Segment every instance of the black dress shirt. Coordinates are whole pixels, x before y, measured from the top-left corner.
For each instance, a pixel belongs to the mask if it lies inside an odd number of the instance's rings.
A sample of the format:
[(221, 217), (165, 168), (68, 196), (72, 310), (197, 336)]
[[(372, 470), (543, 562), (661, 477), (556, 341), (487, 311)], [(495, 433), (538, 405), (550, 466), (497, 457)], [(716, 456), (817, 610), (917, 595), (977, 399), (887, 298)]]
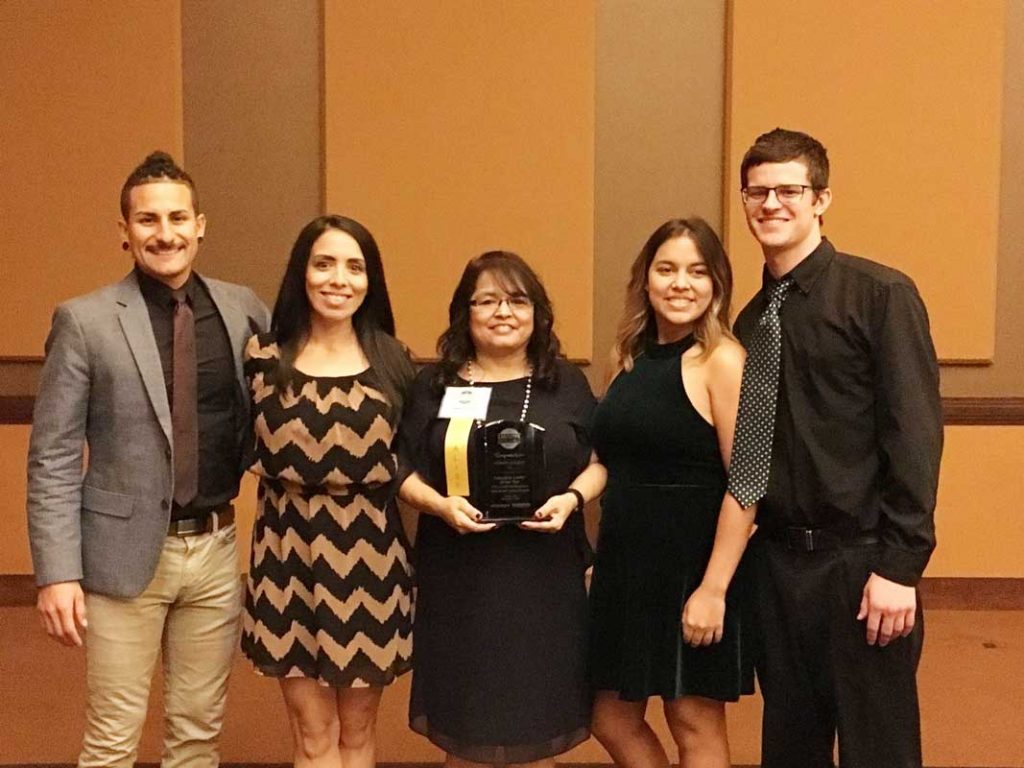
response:
[[(782, 343), (780, 381), (768, 492), (759, 504), (758, 523), (769, 531), (788, 525), (831, 528), (846, 534), (877, 531), (881, 541), (875, 573), (908, 586), (917, 584), (935, 545), (934, 510), (943, 437), (937, 362), (924, 305), (913, 282), (901, 272), (867, 260), (838, 252), (826, 239), (788, 275), (797, 283), (781, 308)], [(764, 307), (766, 292), (764, 286), (738, 316), (734, 330), (743, 343), (749, 343)], [(764, 285), (772, 280), (765, 269)]]
[[(241, 447), (238, 440), (239, 426), (245, 418), (242, 396), (236, 375), (234, 356), (223, 320), (203, 283), (193, 273), (184, 286), (194, 313), (196, 338), (198, 435), (199, 443), (198, 491), (190, 509), (181, 510), (177, 505), (172, 506), (171, 519), (194, 516), (233, 499), (238, 494)], [(161, 361), (169, 403), (173, 403), (173, 323), (174, 301), (171, 289), (163, 283), (136, 269), (139, 285), (146, 303)]]

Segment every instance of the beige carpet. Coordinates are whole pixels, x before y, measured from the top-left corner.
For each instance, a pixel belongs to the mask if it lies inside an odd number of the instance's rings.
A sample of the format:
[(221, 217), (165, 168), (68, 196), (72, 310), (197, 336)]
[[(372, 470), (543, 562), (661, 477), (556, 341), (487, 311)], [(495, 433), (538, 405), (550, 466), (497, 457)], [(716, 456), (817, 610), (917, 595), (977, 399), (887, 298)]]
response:
[[(926, 641), (920, 676), (926, 766), (988, 768), (1024, 768), (1024, 611), (934, 611), (926, 615)], [(84, 692), (84, 663), (81, 651), (62, 648), (43, 636), (32, 608), (0, 608), (0, 766), (74, 763), (81, 735)], [(256, 676), (240, 658), (232, 679), (228, 714), (222, 747), (225, 764), (287, 764), (290, 759), (289, 735), (276, 683)], [(440, 762), (441, 754), (404, 725), (409, 683), (407, 675), (385, 693), (379, 725), (379, 758), (382, 763), (424, 764)], [(729, 708), (733, 760), (738, 766), (758, 763), (760, 700), (753, 696)], [(160, 719), (151, 715), (146, 727), (139, 759), (150, 764), (159, 761)], [(564, 763), (584, 764), (605, 763), (610, 759), (593, 739), (564, 756)], [(160, 711), (160, 677), (155, 680), (151, 712)], [(652, 704), (651, 713), (663, 736), (666, 732)]]

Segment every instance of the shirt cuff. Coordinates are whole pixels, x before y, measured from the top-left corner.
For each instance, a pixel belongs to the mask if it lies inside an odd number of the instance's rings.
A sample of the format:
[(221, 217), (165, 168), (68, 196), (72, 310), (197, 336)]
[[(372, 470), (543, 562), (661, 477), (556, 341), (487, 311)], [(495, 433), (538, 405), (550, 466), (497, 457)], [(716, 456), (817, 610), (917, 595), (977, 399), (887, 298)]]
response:
[(886, 579), (902, 585), (916, 587), (920, 580), (930, 558), (931, 551), (915, 551), (883, 545), (878, 559), (873, 570), (878, 575)]

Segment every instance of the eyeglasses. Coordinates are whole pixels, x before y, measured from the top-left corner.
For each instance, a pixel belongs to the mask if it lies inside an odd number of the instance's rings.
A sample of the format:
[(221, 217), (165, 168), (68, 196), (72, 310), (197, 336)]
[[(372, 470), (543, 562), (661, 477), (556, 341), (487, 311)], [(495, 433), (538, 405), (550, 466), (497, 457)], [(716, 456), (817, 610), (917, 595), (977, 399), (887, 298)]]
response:
[(469, 303), (470, 307), (483, 315), (488, 315), (496, 313), (502, 303), (506, 303), (510, 311), (514, 313), (525, 313), (533, 307), (533, 301), (525, 294), (516, 294), (508, 297), (486, 296), (476, 299), (471, 299)]
[(781, 203), (795, 203), (802, 198), (806, 190), (815, 188), (811, 185), (786, 184), (773, 187), (753, 186), (741, 189), (741, 193), (744, 203), (751, 203), (760, 204), (765, 202), (771, 192), (775, 193), (777, 200)]

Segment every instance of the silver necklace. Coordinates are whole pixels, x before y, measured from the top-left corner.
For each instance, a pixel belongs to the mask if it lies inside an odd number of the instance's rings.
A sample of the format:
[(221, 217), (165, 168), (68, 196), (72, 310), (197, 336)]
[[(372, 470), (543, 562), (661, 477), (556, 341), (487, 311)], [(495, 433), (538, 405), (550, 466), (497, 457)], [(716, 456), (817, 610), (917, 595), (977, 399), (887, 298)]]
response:
[[(528, 369), (525, 387), (525, 393), (519, 421), (525, 423), (530, 401), (532, 386), (532, 368)], [(473, 360), (469, 359), (466, 363), (467, 381), (471, 387), (475, 385), (473, 370)], [(482, 421), (478, 419), (476, 423), (479, 428), (483, 426)]]

